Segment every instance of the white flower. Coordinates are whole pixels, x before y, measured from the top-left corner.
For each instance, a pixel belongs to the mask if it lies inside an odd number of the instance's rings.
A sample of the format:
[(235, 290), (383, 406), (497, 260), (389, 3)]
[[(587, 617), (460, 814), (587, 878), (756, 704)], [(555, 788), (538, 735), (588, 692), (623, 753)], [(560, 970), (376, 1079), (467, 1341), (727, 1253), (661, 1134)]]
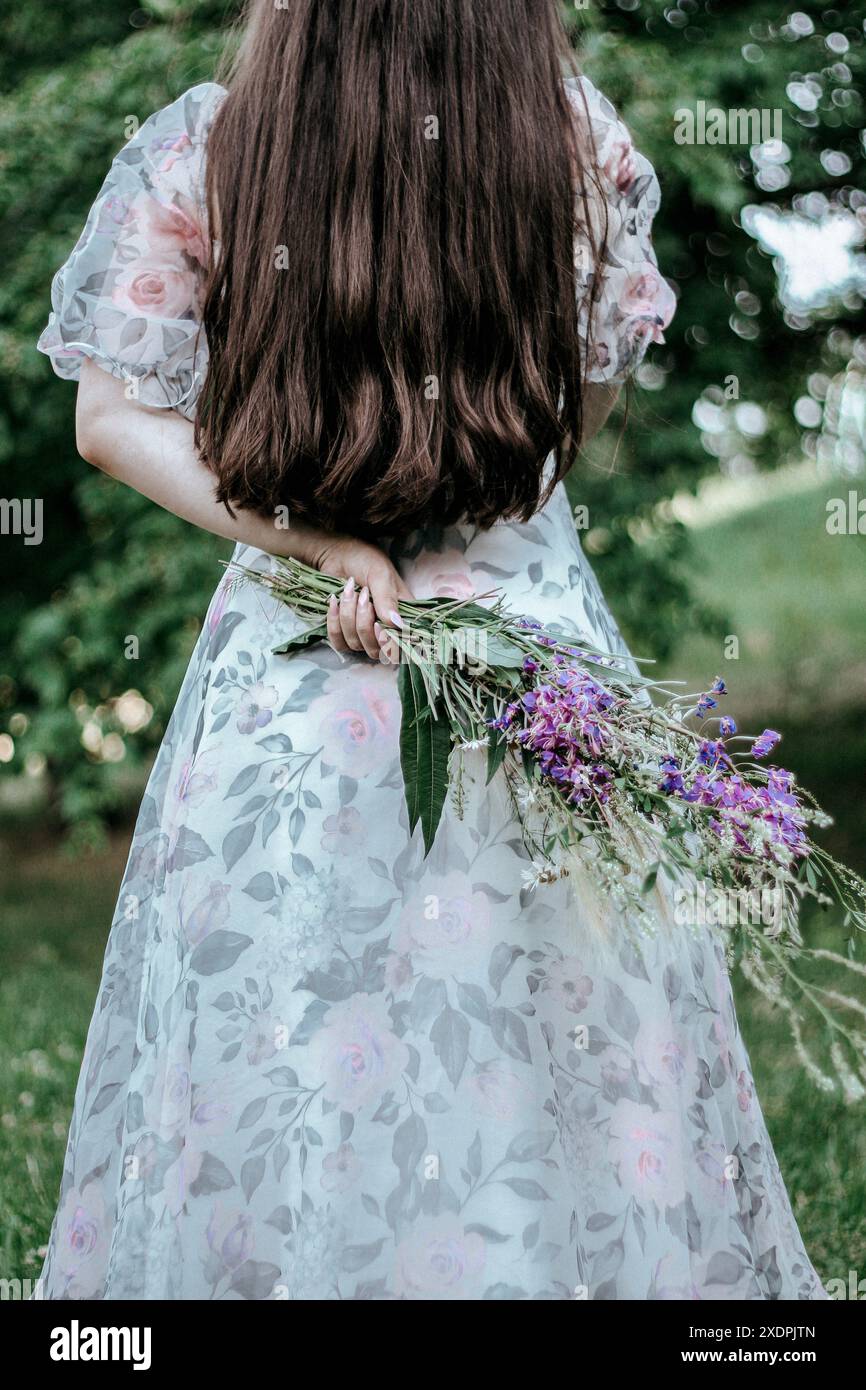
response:
[(331, 871), (320, 871), (306, 878), (297, 878), (286, 889), (271, 913), (273, 923), (262, 935), (260, 965), (271, 975), (283, 976), (309, 972), (326, 966), (339, 946), (341, 921), (345, 911), (350, 905), (350, 894), (346, 886)]
[(297, 1225), (286, 1246), (290, 1254), (286, 1279), (291, 1295), (309, 1296), (309, 1291), (332, 1287), (339, 1276), (341, 1254), (345, 1238), (344, 1231), (329, 1208), (310, 1211)]
[(551, 883), (564, 876), (567, 871), (561, 867), (548, 862), (533, 861), (531, 869), (521, 871), (525, 889), (532, 891), (541, 884)]
[(458, 746), (461, 750), (468, 750), (473, 751), (485, 747), (489, 745), (489, 736), (472, 739), (464, 739), (459, 741)]

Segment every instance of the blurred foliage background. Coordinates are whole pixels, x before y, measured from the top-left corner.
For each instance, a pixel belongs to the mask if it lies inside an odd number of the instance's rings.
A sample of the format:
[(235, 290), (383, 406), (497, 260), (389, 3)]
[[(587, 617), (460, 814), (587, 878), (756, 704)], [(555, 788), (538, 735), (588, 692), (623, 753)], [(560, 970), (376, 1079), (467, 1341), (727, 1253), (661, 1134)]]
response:
[[(563, 6), (585, 69), (618, 107), (660, 175), (664, 201), (656, 226), (658, 261), (679, 295), (678, 315), (631, 390), (626, 408), (569, 481), (573, 500), (589, 509), (585, 547), (634, 650), (695, 683), (722, 672), (732, 690), (730, 711), (748, 728), (782, 727), (786, 759), (835, 817), (831, 848), (866, 870), (866, 564), (866, 512), (863, 449), (866, 426), (863, 235), (866, 230), (865, 2), (832, 7), (800, 0), (797, 10), (766, 0), (592, 0)], [(56, 379), (34, 345), (48, 312), (50, 276), (69, 254), (132, 114), (141, 119), (212, 73), (237, 5), (216, 0), (96, 0), (68, 8), (21, 0), (0, 19), (0, 457), (3, 497), (43, 499), (44, 541), (29, 548), (18, 535), (0, 534), (0, 821), (2, 944), (8, 967), (0, 991), (0, 1115), (7, 1132), (0, 1162), (3, 1275), (34, 1274), (53, 1208), (71, 1095), (132, 817), (213, 586), (225, 548), (87, 467), (75, 454), (72, 388)], [(813, 1093), (796, 1068), (779, 1022), (739, 985), (742, 1017), (768, 1119), (810, 1252), (826, 1278), (866, 1264), (866, 1147), (862, 1115)], [(676, 112), (713, 107), (781, 112), (781, 140), (752, 144), (678, 144)], [(840, 536), (827, 529), (827, 500), (850, 497), (850, 523)], [(128, 636), (138, 637), (138, 659), (128, 659)]]

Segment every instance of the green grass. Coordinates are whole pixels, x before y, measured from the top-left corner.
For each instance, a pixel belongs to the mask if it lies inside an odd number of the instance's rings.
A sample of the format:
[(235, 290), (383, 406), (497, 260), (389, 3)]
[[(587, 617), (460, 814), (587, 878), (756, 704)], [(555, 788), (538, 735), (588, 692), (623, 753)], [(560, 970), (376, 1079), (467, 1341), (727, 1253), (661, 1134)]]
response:
[[(863, 598), (866, 569), (866, 536), (829, 536), (825, 527), (827, 497), (846, 494), (838, 482), (787, 495), (692, 533), (698, 593), (730, 616), (729, 632), (739, 639), (739, 658), (727, 661), (721, 643), (694, 636), (684, 640), (660, 674), (688, 680), (690, 689), (700, 689), (716, 674), (723, 675), (731, 691), (722, 704), (747, 733), (773, 726), (784, 734), (777, 761), (793, 770), (835, 820), (821, 839), (834, 854), (866, 875), (866, 605)], [(736, 974), (734, 980), (741, 1026), (750, 1052), (758, 1092), (807, 1247), (823, 1278), (846, 1278), (849, 1268), (866, 1270), (866, 1103), (852, 1108), (817, 1091), (798, 1065), (783, 1019)], [(808, 942), (838, 949), (843, 939), (834, 919), (815, 914), (805, 925)]]
[(806, 1247), (822, 1279), (847, 1279), (850, 1268), (866, 1272), (866, 1128), (863, 1103), (853, 1108), (818, 1091), (798, 1065), (783, 1020), (736, 975), (734, 981), (740, 1024), (750, 1052), (756, 1088)]
[[(784, 1017), (736, 971), (733, 978), (740, 1025), (749, 1050), (757, 1092), (806, 1245), (822, 1277), (847, 1279), (849, 1268), (866, 1272), (866, 1103), (848, 1106), (838, 1097), (819, 1091), (798, 1062)], [(829, 913), (813, 910), (804, 914), (802, 925), (805, 941), (811, 946), (839, 950), (843, 940), (837, 920)], [(846, 976), (845, 989), (863, 999), (863, 989), (852, 988)], [(833, 982), (838, 985), (838, 968)]]
[(866, 535), (829, 536), (826, 530), (826, 500), (847, 491), (838, 480), (802, 492), (782, 494), (771, 501), (690, 533), (695, 562), (694, 585), (697, 594), (731, 619), (728, 632), (739, 640), (739, 657), (727, 660), (722, 642), (690, 635), (664, 668), (666, 674), (701, 679), (722, 673), (731, 688), (730, 712), (747, 711), (750, 716), (804, 724), (816, 709), (819, 715), (866, 706), (866, 605), (863, 586), (866, 573)]
[(0, 1238), (0, 1277), (35, 1279), (41, 1265), (39, 1248), (45, 1244), (57, 1199), (72, 1099), (88, 1024), (94, 1005), (102, 957), (123, 866), (126, 842), (115, 843), (110, 853), (88, 859), (70, 859), (30, 836), (5, 841), (0, 848), (3, 866), (0, 911), (4, 967), (0, 990)]
[[(784, 760), (838, 820), (826, 841), (838, 855), (866, 871), (866, 690), (862, 676), (866, 655), (866, 609), (861, 598), (866, 542), (860, 537), (828, 538), (823, 526), (826, 490), (815, 489), (694, 533), (704, 595), (724, 605), (740, 643), (740, 660), (724, 662), (717, 644), (690, 638), (667, 668), (699, 683), (721, 670), (732, 689), (727, 708), (751, 728), (778, 727), (785, 731)], [(0, 904), (5, 967), (0, 993), (0, 1115), (4, 1129), (0, 1152), (0, 1224), (3, 1277), (35, 1278), (54, 1211), (73, 1091), (126, 849), (125, 836), (116, 837), (107, 853), (71, 860), (38, 839), (35, 824), (6, 837)], [(847, 1279), (848, 1269), (866, 1270), (866, 1105), (850, 1108), (816, 1090), (797, 1063), (783, 1020), (737, 976), (735, 981), (741, 1024), (750, 1052), (758, 1091), (805, 1242), (822, 1277)], [(836, 945), (832, 922), (809, 922), (808, 935)]]

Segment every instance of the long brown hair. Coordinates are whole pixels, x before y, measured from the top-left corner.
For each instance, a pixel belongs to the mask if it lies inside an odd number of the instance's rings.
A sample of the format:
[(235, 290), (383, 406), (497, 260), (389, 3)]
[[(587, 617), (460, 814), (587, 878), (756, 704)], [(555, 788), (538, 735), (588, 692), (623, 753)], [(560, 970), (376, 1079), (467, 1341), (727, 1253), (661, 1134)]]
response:
[[(563, 80), (572, 59), (555, 0), (293, 0), (251, 0), (242, 47), (208, 138), (206, 189), (211, 227), (220, 233), (203, 307), (211, 361), (196, 416), (196, 442), (226, 505), (271, 513), (280, 505), (323, 526), (361, 534), (402, 532), (424, 523), (466, 519), (486, 528), (501, 517), (529, 517), (572, 463), (580, 437), (583, 356), (578, 329), (574, 239), (578, 225), (601, 255), (587, 212), (594, 165), (588, 123), (577, 122)], [(545, 479), (544, 461), (553, 450), (557, 469)]]

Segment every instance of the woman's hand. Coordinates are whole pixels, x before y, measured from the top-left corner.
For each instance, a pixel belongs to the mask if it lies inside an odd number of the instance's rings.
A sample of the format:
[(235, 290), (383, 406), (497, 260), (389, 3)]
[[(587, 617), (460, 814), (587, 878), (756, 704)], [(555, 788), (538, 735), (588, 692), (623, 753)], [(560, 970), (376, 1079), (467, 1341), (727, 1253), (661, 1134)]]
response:
[(126, 397), (126, 386), (88, 358), (82, 364), (77, 411), (77, 439), (82, 457), (173, 513), (213, 533), (276, 555), (292, 556), (336, 577), (353, 580), (328, 616), (328, 638), (337, 651), (363, 651), (374, 658), (398, 660), (396, 645), (382, 629), (400, 626), (397, 601), (413, 597), (390, 560), (378, 547), (347, 536), (331, 534), (307, 523), (293, 522), (288, 528), (276, 527), (274, 520), (248, 510), (230, 513), (215, 498), (215, 478), (195, 451), (193, 424), (173, 411), (148, 408)]
[(347, 536), (329, 538), (315, 555), (315, 568), (347, 581), (340, 597), (332, 597), (327, 618), (328, 641), (337, 652), (361, 651), (376, 660), (397, 661), (399, 651), (384, 629), (403, 626), (396, 606), (401, 599), (412, 600), (411, 592), (388, 557), (376, 546)]

